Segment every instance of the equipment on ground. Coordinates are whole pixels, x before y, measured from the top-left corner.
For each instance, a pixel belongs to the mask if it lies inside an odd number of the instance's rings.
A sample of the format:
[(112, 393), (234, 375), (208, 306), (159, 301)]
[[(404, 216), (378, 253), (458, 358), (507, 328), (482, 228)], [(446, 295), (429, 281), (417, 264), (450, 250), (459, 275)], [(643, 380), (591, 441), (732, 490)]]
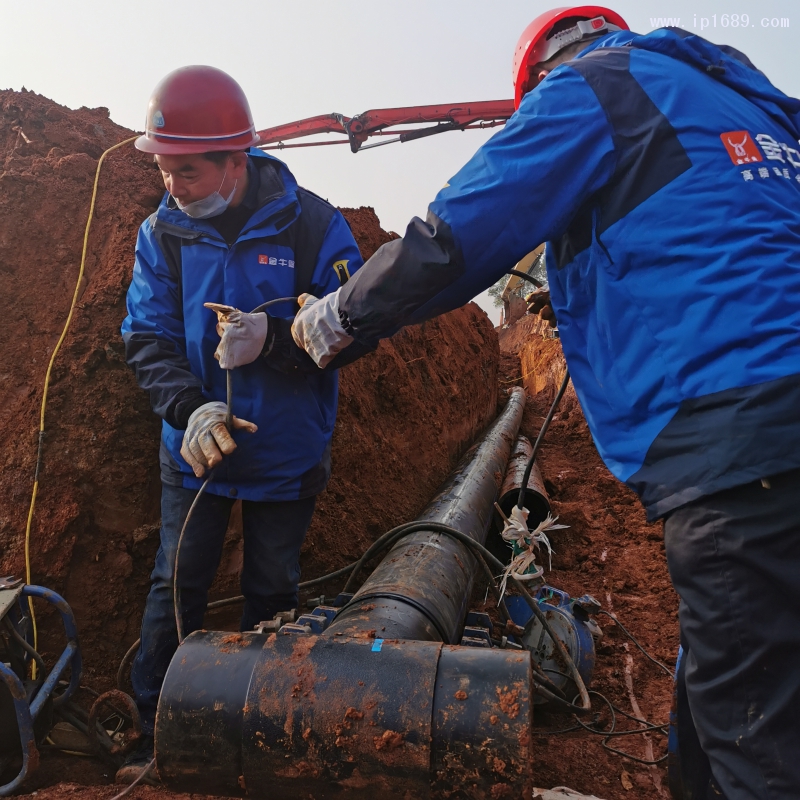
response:
[[(64, 705), (78, 688), (82, 671), (82, 663), (73, 613), (64, 599), (54, 592), (42, 587), (23, 584), (21, 580), (0, 577), (0, 774), (15, 762), (22, 763), (15, 778), (0, 787), (0, 798), (11, 795), (39, 764), (38, 746), (49, 733), (53, 723), (53, 711)], [(29, 598), (44, 600), (58, 610), (68, 643), (48, 674), (40, 655), (31, 644), (32, 634), (28, 609)], [(38, 678), (27, 678), (32, 662), (38, 664)], [(69, 680), (65, 687), (60, 683), (68, 671)]]
[[(552, 628), (564, 643), (586, 686), (591, 682), (596, 657), (594, 641), (595, 637), (600, 635), (600, 630), (593, 618), (601, 604), (589, 594), (573, 600), (567, 593), (547, 585), (541, 585), (536, 593), (535, 597)], [(565, 672), (559, 655), (555, 650), (552, 640), (539, 619), (535, 617), (523, 599), (517, 595), (505, 599), (512, 620), (525, 631), (519, 638), (520, 643), (528, 650), (545, 673), (567, 698), (574, 698), (579, 691), (572, 677)], [(534, 702), (538, 704), (546, 704), (546, 699), (537, 697)]]

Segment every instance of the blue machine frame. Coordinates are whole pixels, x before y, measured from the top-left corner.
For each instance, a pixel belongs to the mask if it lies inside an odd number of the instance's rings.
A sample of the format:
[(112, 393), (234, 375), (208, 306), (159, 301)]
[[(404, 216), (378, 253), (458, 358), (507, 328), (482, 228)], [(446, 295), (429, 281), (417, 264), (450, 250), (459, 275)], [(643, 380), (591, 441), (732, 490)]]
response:
[[(17, 588), (19, 593), (17, 599), (21, 613), (25, 613), (23, 602), (30, 598), (42, 599), (56, 607), (60, 614), (67, 639), (66, 647), (47, 676), (30, 698), (23, 682), (12, 669), (0, 661), (0, 678), (9, 689), (14, 704), (22, 751), (22, 766), (17, 776), (10, 782), (0, 786), (0, 797), (10, 796), (38, 765), (39, 755), (34, 732), (34, 724), (51, 696), (54, 707), (58, 707), (67, 701), (78, 688), (82, 672), (82, 660), (78, 642), (77, 629), (73, 613), (66, 601), (59, 594), (40, 586), (24, 585)], [(69, 684), (63, 692), (54, 696), (53, 692), (68, 668), (71, 670)], [(27, 653), (26, 664), (32, 655)]]
[[(587, 595), (574, 600), (568, 593), (545, 584), (535, 590), (534, 597), (546, 614), (552, 614), (556, 619), (551, 619), (551, 624), (556, 624), (558, 630), (557, 618), (561, 621), (563, 633), (571, 632), (571, 636), (567, 636), (564, 643), (573, 659), (584, 682), (588, 686), (591, 681), (595, 662), (595, 647), (588, 615), (583, 605), (599, 605), (594, 599)], [(521, 627), (525, 627), (534, 615), (522, 596), (506, 596), (507, 608), (514, 623)]]

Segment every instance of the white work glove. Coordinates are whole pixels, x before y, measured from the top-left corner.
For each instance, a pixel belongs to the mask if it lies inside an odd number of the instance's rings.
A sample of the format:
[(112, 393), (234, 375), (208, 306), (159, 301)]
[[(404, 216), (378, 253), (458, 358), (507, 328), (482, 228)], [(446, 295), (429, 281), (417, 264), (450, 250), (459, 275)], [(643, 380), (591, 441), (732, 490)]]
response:
[(339, 320), (339, 289), (320, 300), (309, 294), (302, 294), (297, 301), (301, 307), (292, 325), (292, 335), (296, 344), (307, 352), (320, 368), (324, 368), (342, 350), (355, 340), (346, 333)]
[(206, 302), (203, 306), (217, 312), (218, 320), (216, 328), (221, 340), (214, 354), (222, 369), (230, 370), (253, 362), (261, 355), (270, 332), (270, 316), (263, 312), (251, 314), (227, 305)]
[[(224, 402), (214, 401), (205, 404), (192, 413), (185, 432), (180, 453), (193, 470), (197, 478), (202, 477), (206, 469), (211, 469), (222, 461), (223, 455), (229, 455), (236, 449), (236, 445), (225, 424), (227, 412), (227, 406)], [(254, 434), (257, 430), (257, 425), (233, 416), (233, 429), (242, 429)]]

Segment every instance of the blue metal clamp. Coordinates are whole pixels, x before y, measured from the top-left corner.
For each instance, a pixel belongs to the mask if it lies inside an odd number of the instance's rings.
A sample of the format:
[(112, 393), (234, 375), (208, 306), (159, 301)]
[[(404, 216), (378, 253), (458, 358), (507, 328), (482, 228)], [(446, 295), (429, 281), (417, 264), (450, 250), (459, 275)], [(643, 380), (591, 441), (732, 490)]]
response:
[(68, 642), (64, 650), (30, 702), (23, 683), (11, 669), (0, 662), (0, 677), (9, 689), (15, 707), (23, 760), (21, 770), (12, 781), (0, 787), (0, 798), (13, 794), (31, 772), (39, 765), (39, 755), (34, 732), (34, 723), (67, 669), (71, 668), (70, 681), (65, 691), (53, 698), (53, 705), (57, 707), (66, 702), (78, 688), (82, 673), (82, 660), (77, 637), (77, 628), (72, 610), (64, 599), (55, 592), (44, 587), (24, 585), (18, 599), (22, 610), (23, 599), (31, 597), (45, 600), (56, 607), (61, 616)]

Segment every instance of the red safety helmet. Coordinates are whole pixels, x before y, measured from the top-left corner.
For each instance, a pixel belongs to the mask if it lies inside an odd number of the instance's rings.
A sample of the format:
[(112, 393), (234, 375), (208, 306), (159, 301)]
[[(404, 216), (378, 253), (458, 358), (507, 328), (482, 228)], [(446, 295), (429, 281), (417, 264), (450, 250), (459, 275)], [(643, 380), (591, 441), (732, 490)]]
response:
[(144, 135), (136, 139), (135, 146), (141, 151), (157, 154), (192, 154), (213, 151), (244, 150), (260, 142), (247, 99), (238, 83), (226, 73), (213, 67), (197, 65), (180, 68), (167, 75), (154, 90), (148, 106)]
[[(519, 39), (514, 55), (512, 67), (512, 75), (515, 91), (515, 108), (519, 108), (523, 96), (530, 89), (531, 67), (551, 58), (562, 49), (572, 43), (601, 33), (622, 30), (629, 30), (629, 26), (619, 14), (605, 7), (588, 5), (575, 7), (560, 7), (541, 14), (528, 25)], [(569, 18), (577, 18), (576, 25), (553, 35), (551, 32), (558, 22)]]

